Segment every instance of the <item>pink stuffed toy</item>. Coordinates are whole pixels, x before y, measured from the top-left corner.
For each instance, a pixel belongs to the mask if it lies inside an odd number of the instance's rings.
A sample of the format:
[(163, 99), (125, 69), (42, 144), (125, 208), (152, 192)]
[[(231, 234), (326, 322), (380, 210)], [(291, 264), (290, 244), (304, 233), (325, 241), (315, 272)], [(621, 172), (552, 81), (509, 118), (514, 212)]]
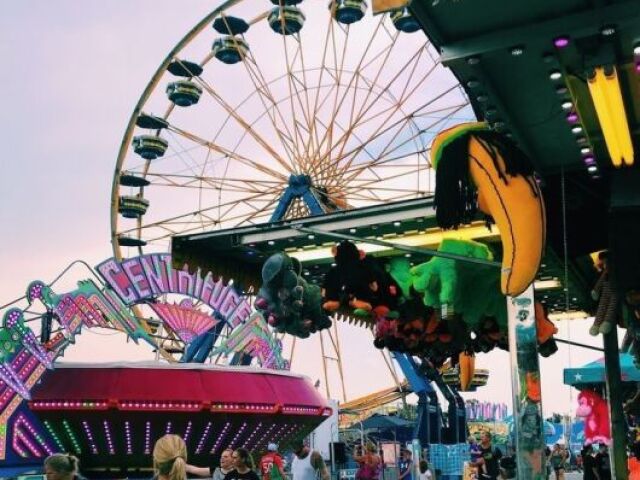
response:
[(585, 436), (585, 443), (589, 444), (596, 443), (605, 443), (610, 446), (611, 441), (611, 437), (608, 406), (606, 401), (596, 392), (589, 390), (583, 390), (578, 397), (578, 401), (579, 405), (576, 411), (576, 416), (584, 418), (585, 424), (584, 430)]

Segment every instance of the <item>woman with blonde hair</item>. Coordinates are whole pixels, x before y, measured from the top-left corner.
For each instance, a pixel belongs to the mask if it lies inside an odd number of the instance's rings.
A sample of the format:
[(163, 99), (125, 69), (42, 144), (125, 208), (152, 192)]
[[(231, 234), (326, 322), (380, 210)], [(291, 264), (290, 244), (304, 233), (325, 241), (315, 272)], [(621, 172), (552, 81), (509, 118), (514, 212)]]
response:
[(74, 480), (80, 478), (78, 474), (79, 460), (74, 456), (60, 453), (56, 453), (46, 458), (44, 462), (44, 473), (47, 480)]
[(356, 474), (356, 480), (378, 480), (380, 476), (382, 464), (380, 456), (378, 455), (376, 446), (372, 443), (368, 441), (364, 454), (360, 449), (353, 458), (359, 464), (359, 468)]
[(185, 442), (179, 435), (167, 434), (160, 438), (155, 444), (153, 451), (153, 466), (156, 480), (186, 480), (187, 476), (186, 468), (187, 464), (187, 451)]

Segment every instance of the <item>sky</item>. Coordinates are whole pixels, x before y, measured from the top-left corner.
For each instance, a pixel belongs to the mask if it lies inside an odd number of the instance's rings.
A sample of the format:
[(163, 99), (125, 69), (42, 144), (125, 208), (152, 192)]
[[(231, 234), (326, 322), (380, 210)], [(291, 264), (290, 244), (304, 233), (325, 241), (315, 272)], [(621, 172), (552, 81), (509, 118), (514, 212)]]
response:
[[(109, 218), (111, 186), (118, 149), (133, 107), (159, 64), (181, 37), (212, 9), (212, 3), (198, 0), (139, 0), (102, 2), (27, 0), (5, 4), (0, 21), (0, 57), (2, 61), (0, 88), (4, 95), (0, 118), (2, 142), (0, 185), (0, 305), (22, 296), (28, 283), (36, 279), (51, 281), (70, 263), (80, 258), (92, 266), (111, 255)], [(364, 395), (393, 384), (379, 352), (371, 346), (371, 331), (343, 324), (339, 326), (344, 374), (348, 399)], [(543, 393), (544, 412), (573, 412), (577, 392), (562, 385), (562, 368), (581, 365), (600, 357), (599, 352), (562, 345), (553, 357), (541, 360)], [(149, 349), (127, 342), (118, 333), (86, 331), (66, 353), (63, 361), (131, 361), (153, 358)], [(511, 403), (508, 353), (498, 351), (477, 357), (477, 366), (491, 370), (488, 386), (464, 397)], [(293, 369), (325, 384), (318, 337), (297, 343)], [(602, 340), (588, 336), (589, 319), (559, 323), (559, 337), (602, 347)], [(84, 266), (76, 265), (55, 287), (59, 293), (73, 288), (74, 282), (89, 275)], [(328, 360), (330, 396), (342, 397), (336, 360)]]

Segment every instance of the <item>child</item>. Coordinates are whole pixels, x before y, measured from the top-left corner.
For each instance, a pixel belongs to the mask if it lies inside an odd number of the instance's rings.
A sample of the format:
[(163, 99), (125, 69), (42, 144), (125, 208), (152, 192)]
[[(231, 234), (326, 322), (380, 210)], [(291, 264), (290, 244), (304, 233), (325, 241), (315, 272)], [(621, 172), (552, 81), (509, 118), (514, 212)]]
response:
[(420, 471), (419, 476), (419, 480), (432, 480), (433, 478), (431, 471), (429, 470), (429, 466), (427, 461), (425, 460), (421, 460), (419, 464), (419, 469)]
[(482, 460), (482, 453), (480, 447), (475, 437), (472, 434), (468, 439), (470, 455), (471, 465), (476, 469), (477, 477), (481, 474), (486, 473), (486, 470)]

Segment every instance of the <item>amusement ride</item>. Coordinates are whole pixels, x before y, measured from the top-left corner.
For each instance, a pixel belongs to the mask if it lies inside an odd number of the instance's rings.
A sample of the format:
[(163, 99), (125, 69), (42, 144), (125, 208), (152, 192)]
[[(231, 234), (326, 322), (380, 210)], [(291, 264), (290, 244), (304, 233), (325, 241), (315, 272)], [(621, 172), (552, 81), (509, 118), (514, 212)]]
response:
[[(591, 120), (574, 97), (591, 94), (597, 110), (603, 98), (618, 92), (616, 70), (596, 65), (586, 87), (576, 86), (580, 76), (558, 66), (577, 62), (576, 56), (562, 57), (572, 43), (559, 40), (529, 39), (542, 54), (550, 82), (569, 82), (552, 86), (571, 129), (556, 145), (571, 151), (560, 171), (545, 177), (562, 192), (554, 196), (534, 167), (548, 169), (550, 160), (537, 160), (540, 146), (511, 126), (524, 123), (497, 98), (496, 91), (513, 85), (488, 78), (503, 38), (490, 35), (456, 43), (444, 20), (458, 2), (333, 0), (327, 3), (295, 0), (248, 1), (227, 0), (196, 24), (162, 61), (134, 107), (117, 156), (111, 194), (111, 240), (114, 256), (98, 264), (69, 292), (56, 291), (57, 279), (30, 283), (23, 298), (2, 307), (0, 338), (0, 460), (11, 466), (32, 466), (56, 450), (78, 454), (87, 474), (98, 477), (142, 474), (150, 468), (150, 445), (165, 432), (183, 435), (194, 462), (204, 463), (230, 445), (258, 452), (273, 440), (284, 447), (304, 437), (338, 409), (359, 415), (413, 392), (419, 398), (413, 438), (443, 458), (465, 459), (468, 409), (458, 392), (473, 390), (487, 383), (488, 371), (475, 368), (476, 355), (498, 348), (511, 351), (514, 438), (519, 478), (542, 478), (544, 440), (538, 355), (549, 356), (557, 350), (553, 316), (597, 309), (593, 335), (603, 334), (610, 354), (617, 308), (636, 313), (636, 297), (627, 297), (625, 307), (611, 293), (606, 252), (591, 257), (585, 270), (601, 273), (592, 305), (584, 287), (584, 276), (567, 260), (576, 234), (567, 228), (572, 188), (565, 178), (565, 166), (583, 157), (588, 181), (599, 181), (602, 173), (593, 156), (607, 149), (616, 167), (633, 165), (633, 144), (624, 137), (617, 149), (599, 137), (583, 135)], [(65, 364), (59, 360), (84, 329), (115, 329), (154, 354), (157, 361), (143, 364)], [(344, 372), (345, 329), (367, 339), (378, 350), (392, 385), (359, 398), (348, 397)], [(322, 373), (315, 385), (296, 372), (312, 342), (319, 342)], [(447, 475), (460, 476), (462, 461), (438, 463)], [(606, 14), (619, 20), (628, 4), (620, 2)], [(571, 17), (576, 32), (583, 32), (591, 19)], [(511, 45), (509, 62), (525, 53), (525, 46)], [(629, 324), (628, 348), (635, 349), (635, 329)], [(466, 16), (459, 27), (473, 31), (474, 18)], [(539, 32), (552, 32), (560, 25), (548, 20)], [(485, 11), (478, 21), (489, 23), (498, 17)], [(610, 403), (618, 398), (607, 382)], [(549, 228), (553, 249), (545, 245)], [(445, 416), (439, 395), (448, 403)]]

